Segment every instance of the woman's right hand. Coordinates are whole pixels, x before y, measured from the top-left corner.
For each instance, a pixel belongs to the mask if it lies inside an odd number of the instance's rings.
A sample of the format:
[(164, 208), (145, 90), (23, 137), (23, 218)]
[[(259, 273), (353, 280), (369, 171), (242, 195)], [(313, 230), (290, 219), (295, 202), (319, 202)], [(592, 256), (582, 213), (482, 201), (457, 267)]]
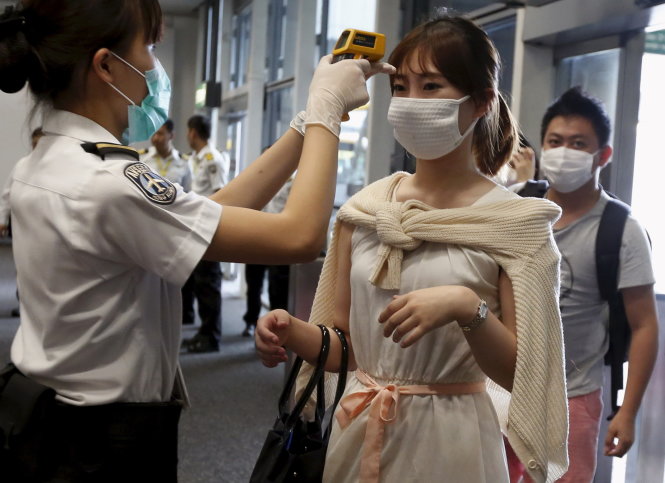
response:
[(321, 59), (315, 71), (310, 85), (305, 120), (305, 125), (316, 124), (322, 125), (339, 137), (341, 120), (344, 114), (367, 103), (369, 99), (366, 84), (368, 78), (377, 73), (385, 73), (390, 74), (395, 72), (395, 68), (389, 64), (380, 62), (371, 64), (366, 60), (359, 60), (347, 59), (332, 64), (332, 55), (327, 55)]
[(281, 362), (286, 362), (288, 358), (286, 350), (283, 346), (287, 342), (289, 328), (291, 324), (291, 316), (285, 310), (280, 309), (269, 312), (258, 320), (255, 332), (255, 344), (256, 350), (263, 364), (268, 367), (274, 367)]

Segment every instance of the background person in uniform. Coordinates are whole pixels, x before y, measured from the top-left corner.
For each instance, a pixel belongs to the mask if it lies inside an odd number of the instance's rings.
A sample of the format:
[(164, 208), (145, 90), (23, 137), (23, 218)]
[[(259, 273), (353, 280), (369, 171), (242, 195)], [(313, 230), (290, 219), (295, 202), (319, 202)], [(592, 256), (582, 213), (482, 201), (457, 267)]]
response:
[(170, 119), (169, 118), (151, 138), (152, 147), (146, 153), (142, 155), (141, 160), (149, 166), (156, 172), (173, 183), (177, 183), (181, 185), (186, 192), (191, 190), (191, 169), (187, 159), (177, 150), (173, 147), (174, 131), (174, 122)]
[[(270, 306), (270, 310), (281, 309), (288, 310), (289, 282), (290, 265), (275, 265), (245, 264), (245, 276), (247, 288), (246, 295), (247, 308), (243, 318), (247, 325), (241, 334), (246, 337), (254, 336), (255, 327), (261, 311), (262, 305), (261, 298), (266, 271), (268, 275), (268, 289)], [(286, 204), (293, 180), (289, 179), (276, 195), (263, 210), (269, 213), (280, 213)]]
[[(602, 393), (604, 357), (609, 345), (608, 304), (600, 295), (596, 270), (595, 243), (601, 217), (610, 198), (599, 185), (599, 173), (610, 161), (612, 150), (610, 144), (611, 122), (601, 102), (578, 88), (571, 88), (549, 107), (543, 118), (541, 129), (542, 144), (541, 169), (543, 175), (550, 183), (545, 197), (562, 207), (562, 216), (554, 226), (554, 237), (562, 256), (560, 304), (563, 325), (569, 416), (569, 470), (559, 482), (590, 482), (594, 480), (600, 424), (603, 413)], [(604, 455), (622, 457), (632, 446), (635, 435), (635, 419), (652, 372), (657, 353), (658, 325), (653, 285), (655, 281), (652, 267), (650, 246), (645, 232), (636, 219), (629, 215), (624, 229), (619, 256), (619, 277), (617, 287), (622, 295), (632, 336), (628, 358), (629, 367), (622, 405), (611, 421), (604, 439)], [(512, 482), (518, 482), (524, 470), (513, 456), (509, 461)]]
[[(222, 273), (220, 264), (214, 261), (201, 260), (183, 287), (182, 291), (183, 309), (183, 324), (195, 324), (194, 302), (196, 299), (201, 325), (197, 333), (192, 338), (183, 340), (183, 346), (190, 352), (203, 352), (218, 351), (221, 336), (222, 314), (222, 297), (221, 293)], [(210, 144), (211, 126), (209, 119), (201, 115), (194, 115), (188, 121), (187, 139), (193, 151), (190, 158), (190, 164), (193, 175), (192, 190), (201, 196), (210, 196), (228, 182), (228, 156), (220, 152)]]
[[(178, 361), (181, 332), (181, 287), (200, 259), (246, 263), (289, 263), (316, 258), (324, 242), (334, 196), (340, 117), (367, 102), (366, 76), (390, 67), (352, 59), (331, 65), (331, 56), (324, 57), (314, 73), (301, 126), (306, 126), (305, 137), (292, 128), (232, 182), (208, 198), (191, 192), (187, 193), (140, 162), (136, 151), (118, 142), (146, 142), (167, 118), (171, 83), (153, 52), (164, 23), (157, 0), (25, 0), (18, 9), (8, 8), (0, 17), (0, 91), (18, 93), (27, 83), (38, 105), (44, 107), (44, 138), (15, 168), (11, 193), (15, 261), (22, 308), (22, 318), (11, 348), (11, 359), (16, 368), (3, 373), (0, 427), (11, 432), (13, 415), (26, 411), (24, 383), (40, 384), (56, 391), (50, 411), (30, 413), (32, 425), (44, 435), (21, 446), (15, 438), (8, 439), (12, 453), (0, 466), (2, 482), (174, 482), (177, 478), (177, 427), (182, 405)], [(280, 215), (259, 212), (297, 168), (298, 172), (286, 207)], [(30, 468), (40, 474), (25, 476)]]

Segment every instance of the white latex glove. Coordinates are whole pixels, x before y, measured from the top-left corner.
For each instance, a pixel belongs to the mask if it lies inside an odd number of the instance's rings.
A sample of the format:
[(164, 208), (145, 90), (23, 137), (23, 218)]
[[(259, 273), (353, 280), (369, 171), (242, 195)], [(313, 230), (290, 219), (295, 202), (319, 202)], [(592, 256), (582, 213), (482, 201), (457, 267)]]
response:
[(295, 130), (303, 136), (305, 135), (305, 121), (306, 111), (300, 111), (294, 118), (290, 123), (290, 127)]
[(394, 73), (396, 68), (386, 63), (377, 63), (371, 64), (366, 60), (343, 60), (333, 64), (331, 55), (327, 55), (321, 59), (315, 71), (310, 85), (305, 117), (305, 126), (315, 124), (323, 125), (335, 135), (339, 137), (341, 120), (344, 114), (366, 104), (369, 98), (366, 86), (366, 79), (377, 73)]

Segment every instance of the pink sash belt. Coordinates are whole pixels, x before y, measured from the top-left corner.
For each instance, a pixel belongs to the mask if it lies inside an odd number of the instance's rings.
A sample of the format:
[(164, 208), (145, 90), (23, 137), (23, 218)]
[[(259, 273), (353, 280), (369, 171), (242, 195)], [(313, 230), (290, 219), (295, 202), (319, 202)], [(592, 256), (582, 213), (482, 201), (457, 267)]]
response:
[(367, 389), (346, 395), (340, 402), (340, 406), (336, 414), (336, 418), (341, 428), (347, 427), (353, 419), (370, 406), (367, 425), (361, 457), (359, 482), (378, 482), (380, 473), (380, 458), (383, 444), (384, 426), (395, 421), (398, 409), (399, 395), (458, 395), (478, 393), (485, 391), (485, 382), (417, 385), (400, 386), (393, 384), (382, 386), (362, 370), (358, 369), (355, 373), (357, 378)]

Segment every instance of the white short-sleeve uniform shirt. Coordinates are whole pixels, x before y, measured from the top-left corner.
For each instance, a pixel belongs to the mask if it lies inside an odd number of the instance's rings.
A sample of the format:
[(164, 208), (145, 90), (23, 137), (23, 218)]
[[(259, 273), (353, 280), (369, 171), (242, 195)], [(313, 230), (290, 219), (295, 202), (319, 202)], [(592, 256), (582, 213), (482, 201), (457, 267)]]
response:
[(172, 391), (180, 345), (181, 305), (180, 289), (206, 250), (217, 228), (222, 208), (213, 201), (172, 185), (128, 154), (118, 153), (101, 156), (84, 151), (82, 142), (118, 143), (114, 136), (93, 121), (69, 112), (54, 110), (46, 117), (43, 128), (46, 134), (32, 153), (17, 164), (10, 199), (13, 212), (14, 252), (21, 302), (21, 324), (11, 347), (11, 359), (23, 373), (56, 390), (59, 400), (76, 405), (94, 405), (115, 402), (152, 402), (168, 400)]
[(170, 154), (164, 159), (153, 146), (145, 154), (141, 156), (141, 161), (148, 165), (156, 173), (170, 181), (181, 185), (185, 191), (191, 191), (192, 176), (191, 169), (187, 160), (173, 147)]
[(198, 152), (191, 155), (190, 158), (192, 174), (192, 191), (204, 196), (210, 196), (227, 184), (230, 167), (230, 160), (228, 154), (219, 151), (209, 143)]

